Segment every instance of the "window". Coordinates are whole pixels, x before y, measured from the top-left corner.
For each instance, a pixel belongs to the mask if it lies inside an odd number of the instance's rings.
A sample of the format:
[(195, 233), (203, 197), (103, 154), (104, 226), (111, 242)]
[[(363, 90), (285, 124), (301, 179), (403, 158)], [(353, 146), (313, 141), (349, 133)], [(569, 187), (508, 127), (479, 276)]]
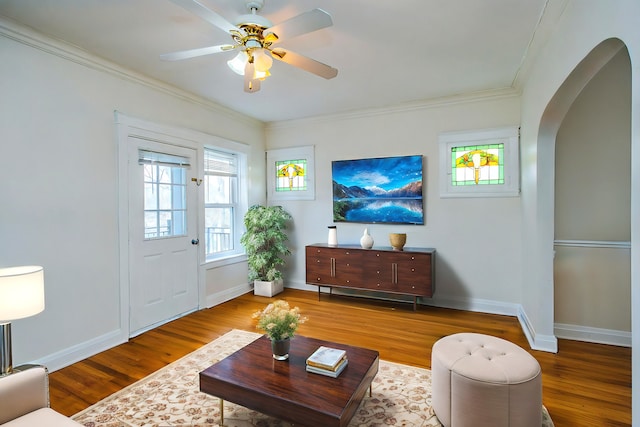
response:
[(453, 147), (451, 150), (451, 164), (452, 168), (451, 181), (451, 186), (470, 185), (483, 185), (504, 184), (504, 143), (497, 144), (473, 145)]
[(237, 153), (220, 151), (204, 148), (204, 204), (205, 216), (204, 220), (205, 234), (205, 255), (208, 260), (239, 253), (239, 236), (241, 220), (241, 210), (239, 192), (241, 175), (241, 168), (244, 163), (241, 156)]
[(519, 128), (515, 127), (505, 128), (480, 130), (476, 131), (452, 132), (439, 134), (440, 150), (440, 197), (511, 197), (519, 195)]
[(275, 165), (277, 178), (276, 176), (275, 192), (307, 191), (307, 180), (306, 178), (307, 164), (307, 159), (298, 159), (292, 160), (276, 161)]
[(314, 146), (306, 146), (304, 147), (297, 147), (271, 150), (267, 151), (267, 179), (268, 199), (271, 201), (284, 200), (315, 200), (314, 173)]
[(154, 239), (186, 235), (186, 175), (185, 168), (189, 166), (189, 160), (183, 157), (143, 150), (139, 150), (138, 156), (139, 162), (143, 167), (144, 179), (144, 239)]

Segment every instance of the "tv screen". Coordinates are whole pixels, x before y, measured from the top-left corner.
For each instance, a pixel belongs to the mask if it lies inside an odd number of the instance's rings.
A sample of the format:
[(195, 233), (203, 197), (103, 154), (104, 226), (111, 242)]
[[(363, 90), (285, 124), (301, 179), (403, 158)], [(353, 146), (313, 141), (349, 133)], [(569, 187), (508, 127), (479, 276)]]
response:
[(333, 196), (333, 222), (379, 223), (400, 224), (424, 224), (423, 197), (423, 161), (421, 155), (332, 161)]

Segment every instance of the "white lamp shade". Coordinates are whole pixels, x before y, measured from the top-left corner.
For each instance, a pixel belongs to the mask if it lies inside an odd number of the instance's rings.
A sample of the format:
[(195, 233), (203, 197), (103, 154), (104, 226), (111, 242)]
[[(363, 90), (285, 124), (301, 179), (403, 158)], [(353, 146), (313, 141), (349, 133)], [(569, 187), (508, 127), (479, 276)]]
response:
[(44, 310), (45, 305), (44, 282), (43, 266), (21, 266), (8, 268), (0, 269), (0, 322), (6, 322), (31, 316), (39, 313)]
[(272, 57), (268, 54), (266, 50), (261, 48), (254, 51), (254, 56), (255, 68), (256, 72), (262, 72), (262, 73), (266, 72), (271, 68), (273, 61)]
[(245, 71), (245, 67), (248, 61), (248, 56), (245, 51), (241, 51), (231, 60), (227, 61), (228, 66), (231, 70), (240, 75), (244, 75)]

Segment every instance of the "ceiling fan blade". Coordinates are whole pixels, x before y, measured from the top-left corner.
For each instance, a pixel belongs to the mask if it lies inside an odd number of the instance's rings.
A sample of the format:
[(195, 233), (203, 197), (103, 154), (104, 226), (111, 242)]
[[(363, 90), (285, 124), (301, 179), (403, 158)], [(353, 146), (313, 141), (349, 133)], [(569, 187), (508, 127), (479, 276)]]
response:
[(273, 33), (280, 39), (287, 39), (328, 27), (332, 25), (332, 18), (328, 13), (321, 9), (315, 9), (296, 16), (267, 29), (264, 33)]
[(174, 61), (187, 59), (195, 57), (207, 55), (232, 50), (240, 45), (219, 45), (217, 46), (213, 46), (188, 50), (181, 51), (159, 55), (162, 60)]
[(288, 50), (278, 48), (271, 51), (274, 58), (324, 78), (329, 79), (336, 77), (338, 73), (338, 70), (320, 62)]
[(255, 65), (251, 62), (247, 62), (245, 67), (244, 80), (244, 91), (251, 93), (259, 91), (261, 86), (259, 79), (254, 78), (255, 72)]
[(174, 4), (178, 5), (202, 18), (215, 26), (229, 33), (242, 31), (240, 29), (212, 10), (195, 0), (171, 0)]

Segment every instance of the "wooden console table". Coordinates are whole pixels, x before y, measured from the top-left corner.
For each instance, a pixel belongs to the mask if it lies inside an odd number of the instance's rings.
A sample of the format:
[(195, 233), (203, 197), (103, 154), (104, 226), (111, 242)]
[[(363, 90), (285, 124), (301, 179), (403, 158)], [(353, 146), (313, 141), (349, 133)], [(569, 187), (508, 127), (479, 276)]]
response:
[(340, 245), (332, 248), (326, 244), (314, 244), (306, 246), (306, 282), (318, 286), (318, 293), (319, 299), (321, 287), (329, 287), (331, 292), (333, 287), (337, 287), (413, 296), (413, 307), (415, 312), (417, 303), (417, 297), (432, 297), (435, 290), (435, 248), (406, 248), (402, 251), (396, 251), (389, 247), (366, 249), (353, 245)]

